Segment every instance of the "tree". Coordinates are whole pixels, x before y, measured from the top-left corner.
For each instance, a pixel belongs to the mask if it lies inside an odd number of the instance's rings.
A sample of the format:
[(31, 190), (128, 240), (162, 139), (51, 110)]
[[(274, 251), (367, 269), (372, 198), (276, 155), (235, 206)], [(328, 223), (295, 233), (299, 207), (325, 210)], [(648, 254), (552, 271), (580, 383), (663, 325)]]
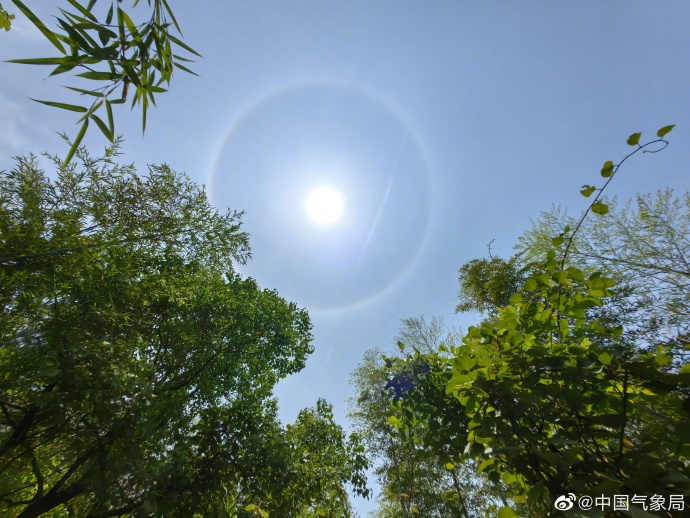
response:
[[(672, 190), (668, 189), (653, 195), (640, 195), (619, 207), (614, 198), (610, 204), (610, 213), (603, 217), (596, 217), (586, 220), (571, 246), (568, 263), (590, 273), (599, 270), (611, 276), (625, 291), (618, 290), (616, 315), (626, 327), (626, 337), (637, 348), (656, 347), (660, 342), (673, 344), (677, 355), (681, 354), (690, 337), (690, 272), (688, 252), (690, 245), (690, 193), (675, 197)], [(574, 218), (558, 207), (553, 207), (550, 212), (542, 214), (519, 240), (516, 249), (529, 261), (551, 244), (548, 235), (556, 235), (556, 229), (574, 224)]]
[[(465, 518), (472, 516), (486, 516), (496, 505), (498, 497), (492, 485), (474, 474), (472, 462), (448, 466), (449, 456), (431, 445), (433, 430), (421, 420), (410, 422), (396, 402), (405, 397), (427, 376), (428, 366), (421, 363), (407, 362), (392, 376), (378, 348), (366, 352), (362, 361), (352, 375), (352, 384), (356, 391), (356, 398), (351, 399), (349, 416), (365, 443), (370, 456), (375, 462), (375, 473), (381, 486), (378, 511), (373, 515), (380, 518), (409, 517), (414, 515), (443, 517), (454, 516)], [(402, 354), (417, 349), (433, 355), (443, 343), (449, 346), (457, 336), (456, 332), (446, 330), (441, 319), (435, 318), (428, 322), (423, 318), (408, 318), (403, 320), (397, 339)], [(410, 423), (406, 430), (407, 438), (393, 427), (394, 423)], [(445, 398), (444, 387), (438, 385)]]
[(353, 434), (347, 439), (341, 427), (333, 422), (332, 406), (320, 398), (315, 408), (303, 410), (299, 415), (294, 425), (287, 427), (288, 435), (297, 446), (295, 450), (296, 457), (301, 460), (299, 464), (300, 472), (291, 491), (306, 494), (309, 498), (292, 498), (302, 506), (298, 513), (288, 508), (277, 508), (273, 516), (315, 516), (350, 517), (352, 513), (345, 485), (351, 482), (361, 495), (368, 497), (370, 491), (365, 488), (366, 480), (363, 475), (368, 466), (368, 461), (364, 455), (364, 448), (358, 435)]
[[(400, 403), (404, 419), (394, 423), (410, 442), (408, 429), (417, 422), (429, 423), (436, 448), (460, 459), (466, 454), (480, 463), (477, 471), (487, 474), (489, 480), (506, 482), (519, 490), (513, 499), (520, 514), (553, 515), (555, 497), (572, 492), (580, 495), (651, 494), (686, 494), (690, 489), (688, 462), (690, 455), (690, 415), (687, 402), (690, 397), (690, 365), (683, 363), (678, 370), (671, 369), (673, 350), (663, 346), (650, 350), (632, 350), (622, 338), (623, 329), (593, 317), (589, 309), (601, 306), (615, 287), (615, 280), (598, 272), (587, 274), (566, 262), (589, 210), (602, 215), (609, 211), (600, 195), (626, 159), (640, 151), (661, 144), (672, 125), (658, 131), (659, 139), (640, 146), (638, 133), (627, 140), (636, 149), (616, 165), (607, 161), (601, 173), (607, 180), (581, 219), (551, 238), (551, 245), (562, 249), (549, 251), (539, 267), (510, 298), (508, 304), (478, 326), (470, 328), (461, 345), (450, 348), (449, 355), (415, 353), (412, 357), (391, 359), (388, 364), (389, 376), (395, 377), (412, 362), (430, 366), (429, 372)], [(442, 379), (448, 400), (432, 388)], [(507, 505), (499, 511), (499, 517), (517, 516)], [(588, 196), (598, 189), (585, 185), (583, 195)], [(636, 508), (635, 513), (644, 516), (658, 516)]]
[[(170, 28), (174, 27), (181, 37), (181, 29), (166, 0), (148, 0), (148, 5), (152, 7), (149, 19), (136, 24), (120, 6), (122, 0), (111, 0), (108, 10), (99, 14), (94, 11), (98, 0), (91, 0), (85, 5), (76, 0), (67, 0), (72, 11), (60, 8), (63, 17), (55, 17), (60, 30), (52, 31), (20, 0), (12, 0), (15, 5), (41, 32), (60, 53), (59, 57), (28, 58), (9, 60), (14, 63), (53, 66), (51, 76), (78, 69), (77, 77), (101, 83), (100, 87), (87, 89), (70, 86), (66, 88), (92, 98), (91, 105), (86, 106), (47, 101), (38, 101), (46, 105), (79, 113), (81, 126), (62, 165), (69, 163), (84, 137), (90, 122), (95, 123), (111, 144), (115, 142), (116, 134), (114, 125), (113, 106), (125, 103), (131, 84), (134, 91), (131, 106), (140, 105), (142, 109), (142, 131), (145, 131), (149, 101), (155, 106), (155, 94), (166, 92), (162, 85), (168, 86), (176, 69), (195, 74), (183, 64), (191, 60), (174, 52), (173, 45), (199, 57), (198, 53), (171, 33)], [(9, 31), (12, 15), (7, 14), (0, 5), (0, 25)], [(99, 117), (96, 112), (103, 108), (107, 115)], [(134, 7), (140, 0), (133, 0)], [(113, 25), (113, 17), (117, 23)], [(113, 99), (119, 93), (119, 98)]]
[(523, 261), (517, 255), (506, 261), (496, 256), (489, 259), (474, 259), (464, 264), (459, 270), (459, 277), (460, 289), (458, 295), (459, 303), (456, 308), (456, 312), (471, 312), (488, 313), (494, 315), (501, 308), (509, 304), (510, 296), (518, 291), (534, 268), (532, 264), (523, 265)]
[[(249, 516), (272, 495), (272, 506), (281, 505), (283, 492), (267, 493), (267, 489), (297, 487), (291, 506), (304, 509), (323, 496), (320, 491), (337, 489), (342, 500), (343, 484), (351, 483), (355, 491), (363, 494), (366, 463), (358, 453), (355, 438), (347, 447), (325, 404), (299, 418), (294, 431), (283, 429), (277, 421), (271, 395), (277, 380), (302, 369), (312, 348), (308, 313), (235, 272), (234, 264), (246, 261), (250, 254), (247, 235), (241, 229), (241, 212), (220, 213), (211, 206), (203, 190), (166, 166), (150, 166), (147, 176), (139, 176), (133, 167), (115, 165), (116, 147), (98, 160), (79, 150), (80, 170), (74, 162), (64, 169), (58, 157), (51, 157), (58, 169), (54, 182), (45, 177), (34, 157), (19, 159), (16, 168), (0, 178), (0, 507), (5, 516), (74, 515), (96, 517), (146, 515), (177, 516), (210, 515)], [(326, 486), (303, 484), (332, 455), (340, 463)], [(301, 430), (313, 424), (334, 440), (307, 446)], [(299, 450), (321, 460), (312, 467), (294, 454)]]

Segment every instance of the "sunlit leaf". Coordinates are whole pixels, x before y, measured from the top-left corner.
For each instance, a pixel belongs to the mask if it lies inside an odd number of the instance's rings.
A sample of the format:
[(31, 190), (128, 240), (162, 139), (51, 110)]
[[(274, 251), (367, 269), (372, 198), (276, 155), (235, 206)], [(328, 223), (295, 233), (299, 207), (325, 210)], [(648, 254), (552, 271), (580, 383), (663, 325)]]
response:
[(35, 14), (31, 11), (19, 0), (13, 0), (13, 3), (21, 10), (24, 15), (28, 17), (31, 21), (55, 47), (63, 53), (66, 53), (64, 46), (60, 42), (56, 34), (49, 30), (38, 18)]
[(601, 170), (601, 176), (605, 178), (606, 178), (610, 177), (613, 173), (614, 167), (614, 165), (612, 161), (606, 161), (604, 165)]
[(592, 205), (591, 210), (595, 213), (600, 215), (604, 215), (608, 213), (609, 209), (608, 205), (600, 201), (597, 201)]
[(641, 135), (641, 133), (634, 133), (627, 139), (627, 143), (632, 146), (638, 145)]
[(193, 49), (177, 38), (169, 34), (168, 33), (168, 38), (176, 44), (186, 50), (195, 55), (199, 57), (203, 57), (201, 55)]
[(662, 138), (672, 130), (675, 126), (676, 125), (669, 125), (664, 127), (663, 127), (657, 131), (657, 136), (661, 138)]
[(596, 187), (592, 185), (583, 185), (581, 190), (580, 192), (583, 196), (588, 197), (596, 190)]
[(32, 100), (39, 103), (53, 107), (59, 108), (67, 110), (72, 111), (83, 113), (87, 112), (89, 110), (86, 108), (81, 106), (62, 103), (57, 102), (45, 101), (29, 98)]
[(94, 120), (94, 121), (102, 132), (110, 142), (114, 142), (114, 136), (109, 128), (99, 117), (93, 114), (89, 117)]
[(103, 81), (116, 81), (121, 78), (119, 75), (108, 72), (103, 72), (90, 71), (82, 73), (76, 75), (87, 79)]
[(63, 163), (63, 167), (66, 167), (72, 159), (82, 140), (85, 134), (88, 127), (89, 120), (87, 118), (83, 124), (78, 134)]
[(104, 97), (104, 95), (102, 92), (87, 90), (75, 87), (65, 86), (65, 88), (78, 92), (84, 95), (88, 95), (96, 97)]
[(98, 22), (97, 18), (91, 13), (89, 9), (87, 9), (80, 5), (77, 1), (73, 0), (67, 0), (69, 3), (85, 16), (94, 22)]

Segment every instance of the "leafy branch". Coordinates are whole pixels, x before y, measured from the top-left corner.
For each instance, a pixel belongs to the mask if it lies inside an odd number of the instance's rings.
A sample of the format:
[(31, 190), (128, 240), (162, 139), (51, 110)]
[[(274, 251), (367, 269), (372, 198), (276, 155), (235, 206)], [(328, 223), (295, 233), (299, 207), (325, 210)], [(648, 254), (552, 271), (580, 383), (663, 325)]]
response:
[[(568, 235), (570, 229), (566, 226), (563, 233), (552, 239), (553, 246), (558, 246), (566, 240), (566, 246), (560, 261), (560, 269), (563, 269), (567, 256), (575, 235), (578, 231), (585, 220), (590, 211), (600, 215), (606, 215), (609, 211), (608, 205), (600, 201), (601, 196), (624, 162), (640, 151), (647, 153), (656, 153), (664, 149), (668, 146), (669, 142), (663, 138), (667, 134), (676, 126), (674, 125), (668, 125), (658, 130), (657, 135), (659, 138), (641, 145), (638, 143), (641, 137), (641, 133), (634, 133), (628, 138), (627, 143), (632, 146), (637, 146), (637, 148), (622, 159), (619, 163), (614, 165), (612, 161), (605, 162), (601, 170), (601, 176), (608, 179), (602, 187), (598, 188), (593, 185), (583, 185), (580, 192), (583, 196), (588, 197), (594, 192), (598, 192), (591, 204), (586, 209), (572, 233)], [(645, 149), (659, 143), (664, 145), (661, 148), (653, 150)]]
[[(553, 238), (551, 243), (555, 246), (559, 246), (565, 242), (565, 247), (559, 263), (558, 271), (563, 271), (567, 257), (575, 236), (581, 227), (590, 212), (603, 216), (609, 212), (609, 206), (601, 200), (603, 193), (611, 182), (622, 165), (631, 157), (641, 151), (645, 153), (656, 153), (666, 148), (670, 144), (664, 138), (676, 125), (668, 125), (661, 128), (657, 131), (658, 139), (650, 141), (644, 144), (639, 144), (641, 133), (633, 133), (627, 140), (627, 144), (631, 146), (637, 146), (635, 150), (626, 155), (619, 163), (615, 164), (611, 161), (606, 161), (600, 171), (601, 177), (607, 179), (601, 188), (585, 184), (580, 192), (583, 196), (588, 197), (596, 191), (598, 191), (595, 197), (583, 214), (570, 235), (570, 227), (566, 226), (561, 234)], [(555, 307), (558, 320), (560, 320), (560, 305), (562, 293), (562, 284), (559, 282), (557, 302)], [(657, 149), (646, 149), (656, 144), (663, 144)], [(561, 331), (559, 326), (559, 336)]]
[[(60, 31), (51, 31), (21, 0), (12, 0), (17, 7), (63, 55), (58, 57), (15, 59), (8, 62), (23, 64), (55, 66), (49, 76), (57, 75), (77, 69), (76, 77), (106, 83), (101, 86), (91, 89), (64, 86), (69, 90), (94, 98), (90, 105), (79, 105), (32, 99), (45, 105), (79, 113), (81, 126), (63, 163), (63, 168), (72, 160), (92, 120), (111, 143), (116, 139), (112, 105), (123, 104), (127, 99), (131, 84), (135, 88), (131, 106), (141, 105), (142, 117), (142, 132), (145, 132), (149, 102), (155, 106), (155, 94), (166, 92), (168, 87), (175, 69), (198, 75), (181, 63), (193, 61), (173, 52), (173, 45), (196, 56), (200, 54), (169, 32), (172, 26), (182, 37), (182, 32), (166, 0), (147, 0), (152, 10), (149, 21), (136, 25), (120, 5), (121, 1), (112, 1), (104, 19), (100, 20), (93, 11), (98, 0), (90, 0), (86, 6), (76, 0), (66, 0), (73, 7), (71, 11), (60, 8), (63, 18), (56, 17)], [(0, 21), (7, 30), (12, 16), (5, 13), (0, 4)], [(104, 109), (105, 115), (97, 116), (96, 111)], [(113, 99), (112, 94), (122, 92), (119, 98)], [(138, 4), (140, 0), (134, 0), (133, 7)], [(117, 23), (111, 24), (115, 16)]]

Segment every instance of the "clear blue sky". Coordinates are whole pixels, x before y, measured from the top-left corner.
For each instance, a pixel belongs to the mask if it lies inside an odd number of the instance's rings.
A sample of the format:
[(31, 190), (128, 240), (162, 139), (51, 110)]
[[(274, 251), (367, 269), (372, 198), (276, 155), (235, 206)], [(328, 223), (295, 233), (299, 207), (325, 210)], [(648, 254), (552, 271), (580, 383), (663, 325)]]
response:
[[(494, 253), (506, 256), (531, 219), (556, 202), (576, 212), (586, 205), (579, 193), (580, 185), (599, 182), (602, 162), (619, 159), (631, 149), (624, 143), (629, 134), (642, 130), (644, 139), (666, 124), (677, 124), (665, 153), (637, 157), (613, 182), (611, 192), (623, 199), (670, 186), (682, 193), (690, 188), (690, 1), (494, 1), (276, 1), (170, 2), (184, 31), (185, 41), (205, 56), (193, 67), (202, 77), (177, 73), (170, 92), (159, 96), (142, 140), (138, 113), (116, 113), (117, 130), (126, 136), (123, 161), (139, 164), (166, 162), (206, 186), (215, 205), (246, 210), (246, 229), (252, 234), (254, 261), (241, 271), (311, 310), (316, 349), (305, 370), (278, 385), (281, 415), (286, 422), (321, 396), (332, 402), (342, 425), (350, 392), (348, 377), (368, 347), (389, 348), (401, 317), (441, 315), (450, 326), (467, 327), (475, 318), (454, 315), (457, 269), (469, 259), (485, 256), (491, 239)], [(12, 167), (11, 155), (47, 150), (65, 154), (55, 130), (77, 133), (72, 114), (34, 104), (27, 97), (75, 102), (69, 91), (59, 92), (60, 78), (47, 78), (48, 69), (0, 64), (0, 169)], [(329, 226), (319, 226), (305, 216), (304, 201), (311, 187), (330, 184), (345, 198), (342, 219)], [(0, 35), (2, 59), (51, 55), (52, 50), (19, 14), (10, 33)], [(84, 142), (98, 151), (105, 143), (94, 131)], [(37, 9), (48, 22), (51, 10), (43, 4)], [(357, 501), (363, 515), (373, 504)]]

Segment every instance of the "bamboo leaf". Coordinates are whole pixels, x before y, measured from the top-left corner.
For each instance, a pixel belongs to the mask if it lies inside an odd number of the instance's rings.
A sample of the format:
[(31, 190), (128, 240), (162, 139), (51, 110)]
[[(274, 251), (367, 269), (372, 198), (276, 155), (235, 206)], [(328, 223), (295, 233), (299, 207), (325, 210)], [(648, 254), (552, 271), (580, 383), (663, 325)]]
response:
[(38, 65), (59, 65), (63, 63), (68, 58), (62, 57), (57, 57), (53, 58), (37, 58), (15, 59), (5, 61), (11, 63), (23, 64)]
[(78, 74), (76, 75), (87, 79), (96, 80), (116, 81), (120, 79), (120, 75), (109, 72), (98, 72), (91, 71)]
[(111, 135), (114, 135), (114, 119), (111, 105), (112, 103), (108, 100), (106, 98), (106, 109), (108, 118), (109, 128)]
[(136, 43), (141, 43), (142, 40), (139, 32), (129, 16), (123, 10), (118, 7), (118, 17), (121, 17), (124, 22), (129, 30), (129, 31)]
[(175, 27), (180, 34), (182, 34), (181, 28), (180, 27), (175, 17), (166, 0), (162, 0), (162, 2)]
[(198, 74), (183, 66), (177, 63), (176, 62), (175, 67), (180, 69), (188, 73), (198, 76)]
[(65, 86), (65, 88), (75, 91), (84, 95), (88, 95), (96, 97), (104, 97), (104, 94), (101, 92), (87, 90), (75, 87)]
[(115, 140), (112, 133), (108, 127), (99, 117), (94, 114), (90, 116), (92, 118), (102, 132), (111, 143)]
[(39, 100), (30, 98), (32, 100), (49, 106), (77, 112), (84, 113), (88, 111), (87, 108), (80, 106), (63, 103), (46, 101)]
[(77, 2), (74, 0), (67, 0), (69, 3), (85, 16), (95, 22), (98, 23), (98, 21), (96, 17), (87, 9), (82, 6)]
[(33, 24), (37, 27), (50, 42), (64, 54), (66, 53), (65, 49), (58, 39), (57, 35), (48, 29), (33, 12), (26, 7), (20, 0), (12, 0), (15, 5), (21, 10), (24, 15), (28, 17)]
[(63, 169), (67, 166), (72, 159), (87, 130), (89, 121), (90, 120), (86, 119), (83, 124), (72, 146), (69, 151), (67, 156), (63, 164)]
[(177, 38), (169, 34), (168, 33), (168, 38), (179, 46), (199, 57), (203, 57), (202, 55), (197, 52)]

